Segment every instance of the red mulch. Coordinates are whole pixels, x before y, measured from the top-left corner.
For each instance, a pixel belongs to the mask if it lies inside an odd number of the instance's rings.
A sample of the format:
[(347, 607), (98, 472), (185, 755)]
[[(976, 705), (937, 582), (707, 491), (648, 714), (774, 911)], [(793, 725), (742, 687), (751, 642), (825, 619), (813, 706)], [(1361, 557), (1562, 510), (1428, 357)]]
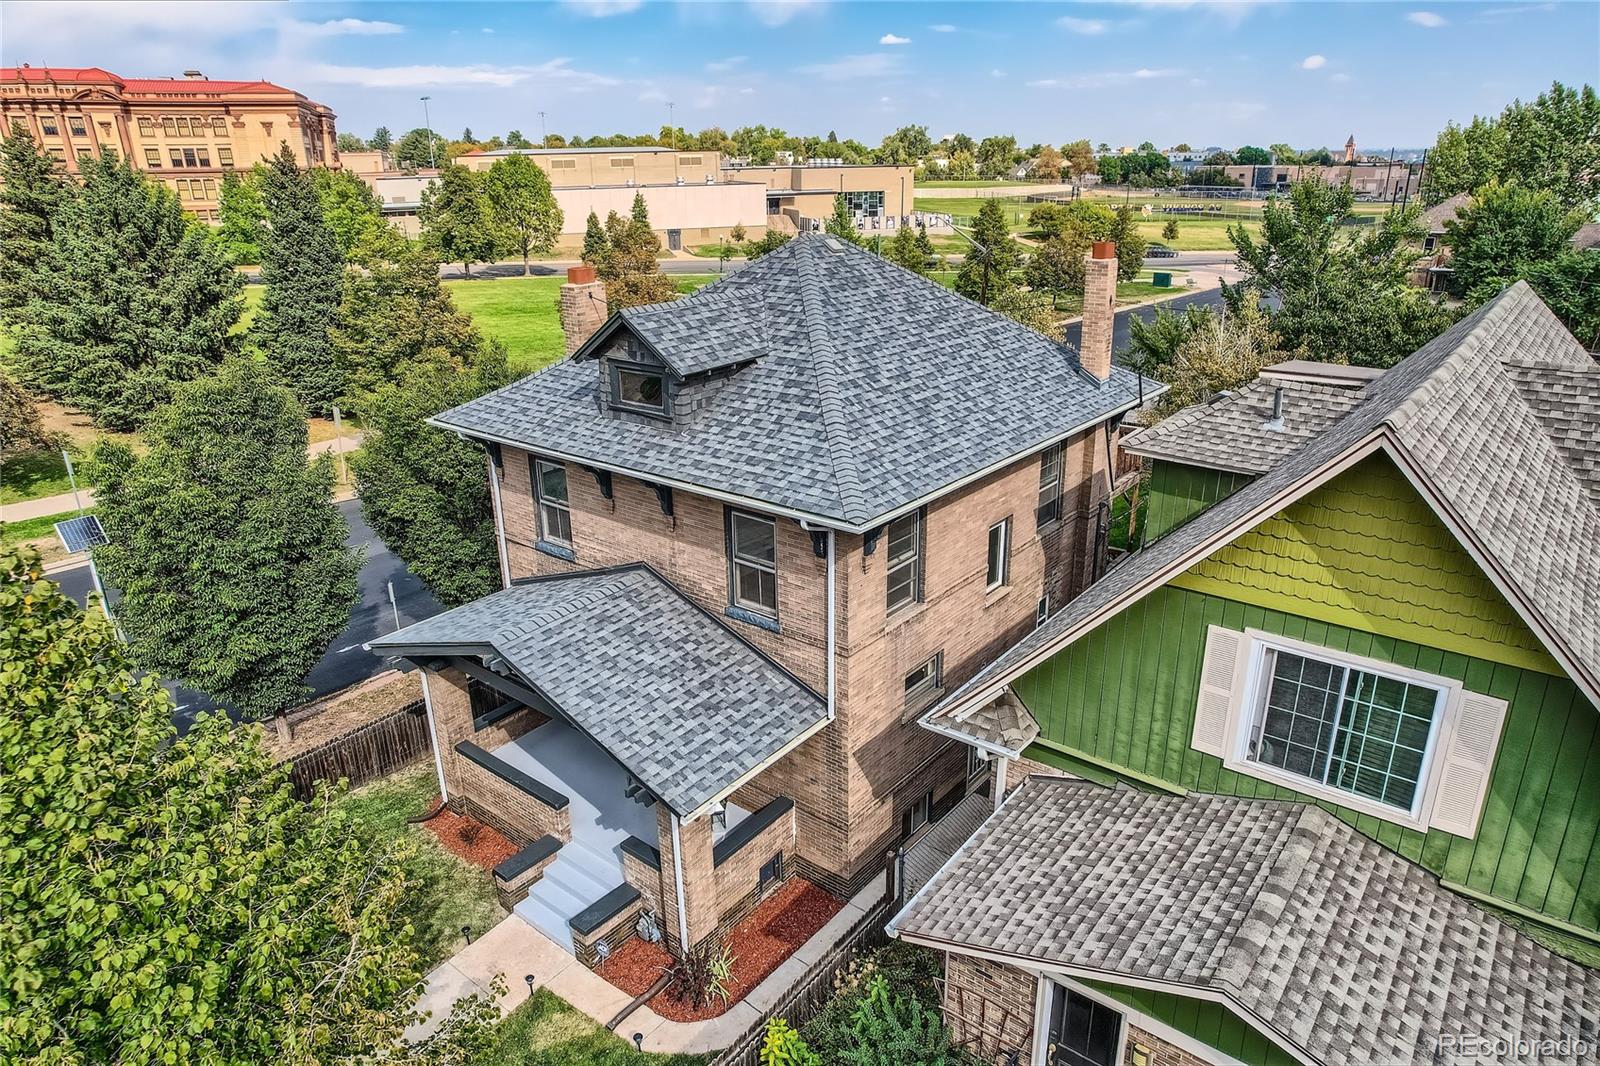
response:
[(447, 809), (423, 824), (439, 841), (444, 848), (459, 857), (486, 870), (490, 870), (519, 851), (517, 845), (493, 829), (469, 817), (461, 816)]
[[(733, 959), (728, 1002), (717, 1000), (697, 1011), (676, 996), (676, 989), (670, 986), (648, 1003), (659, 1016), (672, 1021), (696, 1021), (717, 1017), (736, 1004), (843, 908), (845, 902), (804, 879), (792, 878), (726, 934), (724, 943)], [(643, 994), (671, 961), (663, 948), (634, 939), (623, 946), (596, 971), (610, 982), (633, 995)]]

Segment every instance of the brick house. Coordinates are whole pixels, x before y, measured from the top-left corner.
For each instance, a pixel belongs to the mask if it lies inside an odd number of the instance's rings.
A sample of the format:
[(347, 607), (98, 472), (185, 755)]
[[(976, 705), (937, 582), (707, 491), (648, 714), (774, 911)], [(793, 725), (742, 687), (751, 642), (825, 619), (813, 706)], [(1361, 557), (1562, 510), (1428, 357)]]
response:
[(963, 745), (916, 727), (916, 717), (943, 693), (968, 680), (1098, 573), (1122, 417), (1156, 389), (1110, 361), (1116, 258), (1112, 245), (1095, 248), (1083, 355), (866, 252), (826, 237), (803, 237), (683, 300), (605, 315), (603, 286), (575, 270), (562, 295), (568, 359), (436, 418), (434, 424), (483, 443), (489, 453), (505, 589), (371, 644), (422, 666), (441, 791), (449, 803), (502, 830), (524, 849), (495, 874), (514, 911), (589, 962), (637, 930), (661, 933), (671, 950), (700, 943), (736, 921), (771, 887), (796, 873), (845, 896), (882, 872), (886, 850), (921, 832), (986, 777)]
[(1526, 284), (1519, 282), (1385, 373), (1296, 362), (1267, 368), (1258, 381), (1129, 436), (1125, 447), (1151, 464), (1143, 547), (923, 715), (924, 726), (990, 753), (1006, 798), (967, 840), (942, 840), (943, 863), (906, 862), (916, 880), (891, 932), (947, 953), (946, 1018), (964, 1044), (1038, 1066), (1530, 1062), (1594, 1062), (1600, 1039), (1600, 471), (1600, 367)]

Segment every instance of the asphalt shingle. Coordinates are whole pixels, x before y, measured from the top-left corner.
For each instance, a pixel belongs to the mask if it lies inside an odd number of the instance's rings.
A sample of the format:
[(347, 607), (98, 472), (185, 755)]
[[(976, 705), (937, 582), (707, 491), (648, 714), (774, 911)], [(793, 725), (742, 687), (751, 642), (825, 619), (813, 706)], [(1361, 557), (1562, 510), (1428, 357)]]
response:
[(1027, 455), (1084, 426), (1135, 406), (1160, 387), (1120, 367), (1104, 385), (1083, 374), (1075, 351), (870, 253), (823, 237), (802, 237), (689, 297), (663, 305), (620, 312), (621, 325), (636, 331), (669, 366), (686, 375), (741, 363), (688, 425), (611, 417), (601, 401), (599, 374), (593, 362), (569, 360), (438, 416), (440, 426), (534, 450), (706, 488), (863, 530), (895, 510), (1000, 463)]
[(371, 641), (373, 649), (400, 655), (481, 654), (490, 648), (530, 685), (546, 695), (573, 724), (611, 754), (675, 812), (688, 815), (827, 716), (824, 699), (696, 605), (648, 566), (641, 565), (530, 580)]
[[(1316, 1063), (1435, 1062), (1434, 1041), (1440, 1034), (1584, 1040), (1592, 1050), (1600, 1040), (1600, 972), (1561, 958), (1441, 885), (1432, 876), (1314, 805), (1207, 795), (1167, 796), (1053, 778), (1031, 778), (956, 854), (890, 924), (895, 933), (927, 943), (991, 952), (1116, 980), (1120, 977), (1176, 984), (1223, 996), (1231, 1007)], [(1570, 1061), (1516, 1050), (1501, 1061)]]

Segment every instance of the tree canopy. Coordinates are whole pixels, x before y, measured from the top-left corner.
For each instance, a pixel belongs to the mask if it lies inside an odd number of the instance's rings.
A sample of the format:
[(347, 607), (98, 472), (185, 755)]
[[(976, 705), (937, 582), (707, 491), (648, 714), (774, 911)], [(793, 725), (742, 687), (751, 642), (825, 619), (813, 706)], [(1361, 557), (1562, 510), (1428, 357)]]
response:
[(381, 202), (376, 192), (355, 173), (316, 166), (309, 171), (319, 200), (324, 221), (333, 236), (341, 257), (347, 260), (366, 236), (384, 224)]
[(359, 551), (346, 546), (347, 526), (331, 500), (332, 466), (327, 455), (308, 462), (305, 412), (288, 390), (274, 382), (271, 368), (256, 359), (233, 358), (213, 376), (181, 386), (150, 422), (143, 455), (119, 443), (104, 443), (97, 453), (97, 507), (111, 543), (95, 551), (105, 578), (122, 592), (117, 612), (135, 661), (144, 668), (178, 679), (253, 718), (292, 707), (309, 693), (303, 680), (350, 618), (361, 560)]
[(825, 224), (824, 229), (827, 234), (851, 244), (861, 245), (865, 242), (857, 227), (854, 216), (844, 195), (841, 193), (834, 196), (831, 214)]
[(512, 155), (498, 160), (490, 167), (485, 180), (485, 191), (495, 225), (507, 250), (521, 254), (525, 277), (530, 274), (529, 256), (549, 253), (561, 233), (563, 216), (545, 172), (525, 156)]
[(998, 201), (985, 198), (974, 223), (971, 238), (974, 244), (967, 249), (954, 284), (956, 292), (990, 306), (997, 297), (1015, 286), (1015, 274), (1021, 264), (1022, 252), (1019, 244), (1010, 234), (1004, 211)]
[(492, 260), (497, 246), (495, 220), (485, 188), (484, 175), (454, 163), (440, 167), (439, 178), (423, 191), (419, 214), (424, 239), (445, 261), (462, 263), (465, 272), (469, 277), (472, 264)]
[(406, 133), (393, 143), (391, 150), (396, 167), (409, 170), (416, 170), (435, 166), (446, 161), (447, 139), (426, 128), (415, 128)]
[(1526, 188), (1519, 183), (1505, 184), (1492, 179), (1445, 225), (1446, 242), (1451, 250), (1449, 292), (1474, 304), (1482, 302), (1525, 273), (1533, 264), (1556, 258), (1568, 250), (1570, 240), (1584, 221), (1582, 213), (1566, 209), (1551, 190)]
[(259, 164), (253, 171), (242, 174), (236, 171), (227, 171), (222, 178), (219, 202), (219, 226), (214, 234), (228, 260), (235, 265), (260, 265), (263, 248), (267, 240), (266, 207), (262, 197)]
[(53, 238), (56, 214), (66, 190), (54, 163), (20, 122), (14, 122), (0, 144), (0, 322), (14, 321), (16, 312), (27, 303), (34, 291), (41, 260)]
[(1421, 190), (1424, 201), (1432, 206), (1460, 192), (1473, 192), (1493, 180), (1551, 192), (1562, 206), (1592, 213), (1600, 199), (1600, 98), (1589, 84), (1576, 89), (1556, 82), (1529, 105), (1515, 100), (1496, 117), (1476, 117), (1464, 127), (1448, 123), (1430, 152)]
[(612, 212), (606, 221), (607, 247), (597, 268), (597, 275), (605, 281), (608, 308), (613, 311), (628, 307), (665, 302), (676, 298), (677, 292), (672, 280), (661, 272), (658, 259), (661, 244), (650, 225), (647, 206), (642, 195), (636, 192), (629, 218), (623, 218)]

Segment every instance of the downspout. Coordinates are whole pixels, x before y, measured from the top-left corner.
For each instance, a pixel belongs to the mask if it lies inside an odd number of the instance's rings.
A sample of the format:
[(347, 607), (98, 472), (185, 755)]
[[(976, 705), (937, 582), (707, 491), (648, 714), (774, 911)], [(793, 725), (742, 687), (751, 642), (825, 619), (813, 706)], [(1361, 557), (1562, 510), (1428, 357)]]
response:
[[(836, 718), (836, 559), (835, 546), (836, 530), (827, 527), (826, 590), (826, 687), (827, 720), (831, 721)], [(815, 528), (804, 519), (798, 519), (799, 524), (804, 531), (812, 532)]]
[(511, 584), (504, 524), (504, 519), (499, 482), (499, 472), (492, 456), (486, 456), (495, 522), (498, 555), (503, 588), (509, 588)]
[(435, 766), (440, 793), (441, 803), (448, 802), (448, 795), (437, 734), (431, 698), (431, 692), (428, 680), (428, 671), (426, 667), (418, 665), (424, 698), (430, 742), (433, 750)]
[(675, 884), (677, 897), (677, 913), (680, 938), (680, 949), (686, 958), (691, 949), (688, 934), (683, 868), (681, 858), (681, 845), (680, 822), (678, 815), (674, 812), (671, 816), (671, 825)]

